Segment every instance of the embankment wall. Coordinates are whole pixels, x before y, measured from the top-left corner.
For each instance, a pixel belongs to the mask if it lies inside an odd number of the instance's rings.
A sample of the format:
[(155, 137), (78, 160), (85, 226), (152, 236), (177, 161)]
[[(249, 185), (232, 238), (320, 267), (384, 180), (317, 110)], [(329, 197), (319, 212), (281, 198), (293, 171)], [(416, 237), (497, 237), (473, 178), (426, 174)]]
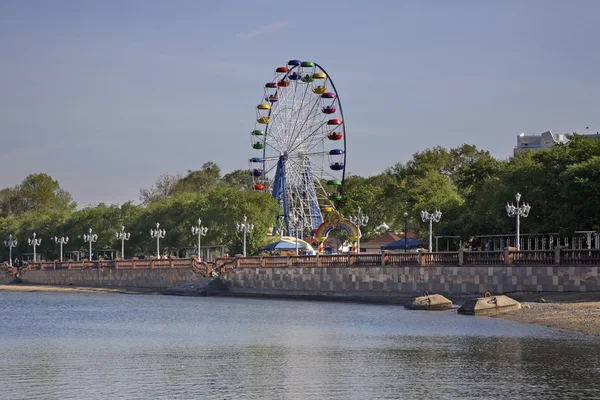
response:
[(64, 286), (69, 285), (93, 287), (127, 287), (163, 289), (181, 285), (198, 280), (201, 276), (194, 272), (189, 268), (151, 268), (129, 269), (113, 269), (104, 268), (100, 269), (42, 270), (27, 271), (22, 277), (23, 283), (47, 285), (59, 285)]
[(237, 267), (228, 272), (222, 279), (232, 293), (249, 295), (300, 296), (375, 297), (390, 297), (417, 294), (425, 292), (455, 295), (470, 295), (488, 292), (498, 294), (517, 292), (573, 292), (600, 291), (599, 266), (451, 266), (394, 266), (302, 267)]
[[(599, 265), (552, 265), (522, 266), (498, 265), (488, 266), (466, 265), (459, 266), (455, 265), (353, 266), (238, 266), (221, 269), (221, 278), (231, 293), (245, 295), (300, 296), (329, 296), (354, 298), (403, 297), (426, 292), (453, 295), (472, 295), (486, 293), (503, 294), (517, 292), (589, 292), (600, 291)], [(70, 269), (37, 269), (26, 271), (22, 277), (24, 283), (48, 285), (69, 285), (99, 287), (129, 287), (167, 289), (196, 281), (203, 276), (188, 268), (155, 268), (92, 268)]]

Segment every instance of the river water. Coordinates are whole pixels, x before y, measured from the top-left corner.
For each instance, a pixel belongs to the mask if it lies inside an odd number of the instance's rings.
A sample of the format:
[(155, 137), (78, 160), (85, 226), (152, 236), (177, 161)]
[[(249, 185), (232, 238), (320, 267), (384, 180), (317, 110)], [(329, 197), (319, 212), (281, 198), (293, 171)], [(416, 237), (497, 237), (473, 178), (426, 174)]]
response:
[(408, 311), (396, 306), (233, 298), (105, 294), (0, 292), (0, 399), (296, 399), (533, 399), (600, 398), (600, 340), (580, 334), (482, 317), (459, 316), (454, 312)]

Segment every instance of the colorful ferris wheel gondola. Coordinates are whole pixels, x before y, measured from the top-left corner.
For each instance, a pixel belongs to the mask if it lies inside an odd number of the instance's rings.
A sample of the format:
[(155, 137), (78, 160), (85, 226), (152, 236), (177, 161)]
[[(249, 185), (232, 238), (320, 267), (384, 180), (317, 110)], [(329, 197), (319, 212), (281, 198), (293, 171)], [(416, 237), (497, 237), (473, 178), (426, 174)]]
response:
[(323, 215), (333, 211), (342, 197), (346, 165), (346, 137), (342, 108), (337, 90), (329, 74), (318, 64), (312, 61), (291, 60), (284, 66), (276, 67), (273, 79), (265, 84), (261, 101), (256, 107), (256, 123), (251, 135), (251, 144), (257, 156), (250, 158), (250, 172), (254, 180), (253, 190), (267, 190), (279, 203), (279, 217), (282, 221), (282, 228), (288, 235), (292, 234), (292, 221), (299, 221), (307, 232), (311, 232), (323, 222)]

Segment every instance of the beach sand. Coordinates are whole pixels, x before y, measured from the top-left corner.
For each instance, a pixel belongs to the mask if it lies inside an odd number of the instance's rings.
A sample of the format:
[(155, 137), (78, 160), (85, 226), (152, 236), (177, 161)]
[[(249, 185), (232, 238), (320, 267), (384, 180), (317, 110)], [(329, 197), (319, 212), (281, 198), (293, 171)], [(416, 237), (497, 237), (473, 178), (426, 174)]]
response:
[(89, 287), (67, 286), (32, 285), (26, 284), (0, 284), (0, 291), (40, 292), (52, 292), (75, 293), (110, 293), (133, 294), (163, 294), (160, 290), (153, 289), (133, 288), (103, 288)]
[(518, 322), (534, 324), (580, 332), (589, 335), (600, 336), (600, 292), (566, 293), (546, 293), (518, 294), (507, 294), (521, 303), (522, 309), (500, 314), (492, 317)]

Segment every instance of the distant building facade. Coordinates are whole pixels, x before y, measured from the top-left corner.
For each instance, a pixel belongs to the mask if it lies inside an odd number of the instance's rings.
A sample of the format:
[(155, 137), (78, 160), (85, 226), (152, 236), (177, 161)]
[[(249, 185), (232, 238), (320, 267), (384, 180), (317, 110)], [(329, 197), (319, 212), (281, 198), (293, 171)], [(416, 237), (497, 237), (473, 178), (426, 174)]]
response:
[[(525, 152), (538, 150), (551, 147), (555, 144), (560, 143), (567, 143), (569, 139), (567, 134), (561, 134), (553, 133), (549, 130), (538, 135), (525, 135), (524, 133), (520, 133), (517, 137), (517, 144), (514, 150), (514, 156)], [(583, 138), (600, 140), (600, 133), (592, 134), (581, 134), (577, 133), (577, 135)]]
[(525, 152), (538, 150), (551, 147), (555, 144), (560, 143), (566, 143), (568, 140), (566, 134), (554, 134), (550, 130), (538, 135), (525, 135), (524, 133), (520, 133), (517, 137), (517, 144), (514, 150), (514, 156)]

